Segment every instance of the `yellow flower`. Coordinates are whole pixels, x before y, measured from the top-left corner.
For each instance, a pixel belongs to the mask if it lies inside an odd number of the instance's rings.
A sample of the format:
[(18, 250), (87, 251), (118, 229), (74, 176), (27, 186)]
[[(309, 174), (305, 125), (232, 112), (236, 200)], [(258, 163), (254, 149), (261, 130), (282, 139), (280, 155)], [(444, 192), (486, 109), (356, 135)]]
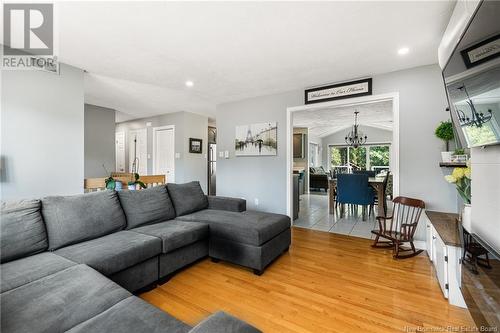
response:
[(455, 168), (452, 173), (452, 176), (458, 180), (459, 179), (460, 179), (464, 177), (464, 172), (465, 168)]
[(457, 179), (452, 175), (447, 175), (446, 177), (445, 175), (445, 180), (450, 183), (456, 183)]
[(464, 170), (464, 174), (466, 178), (467, 177), (469, 179), (471, 179), (471, 169), (472, 168), (468, 167)]

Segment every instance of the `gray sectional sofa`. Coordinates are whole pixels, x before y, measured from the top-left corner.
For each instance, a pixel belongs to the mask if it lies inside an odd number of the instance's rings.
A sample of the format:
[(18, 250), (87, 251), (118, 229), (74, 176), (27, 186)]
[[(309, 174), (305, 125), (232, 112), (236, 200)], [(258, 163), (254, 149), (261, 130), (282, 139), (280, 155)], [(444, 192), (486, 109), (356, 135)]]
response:
[(177, 271), (208, 255), (214, 260), (224, 260), (251, 268), (260, 275), (268, 264), (289, 248), (290, 242), (290, 219), (283, 215), (246, 211), (246, 202), (241, 199), (205, 196), (198, 182), (184, 184), (171, 184), (140, 191), (105, 191), (73, 196), (62, 196), (8, 203), (2, 203), (0, 225), (0, 278), (1, 332), (8, 332), (249, 332), (260, 332), (253, 327), (223, 312), (212, 315), (193, 328), (143, 301), (132, 294), (155, 286), (167, 280)]

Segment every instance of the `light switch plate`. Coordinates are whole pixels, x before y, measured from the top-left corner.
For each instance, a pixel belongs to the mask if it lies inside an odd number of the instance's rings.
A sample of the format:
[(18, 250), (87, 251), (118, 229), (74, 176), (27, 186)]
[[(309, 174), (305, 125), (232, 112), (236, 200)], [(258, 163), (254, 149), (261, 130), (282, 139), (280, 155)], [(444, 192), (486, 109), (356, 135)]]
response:
[(175, 158), (178, 159), (180, 158), (180, 153), (175, 153)]
[(224, 153), (224, 156), (227, 160), (229, 157), (229, 151), (226, 150)]

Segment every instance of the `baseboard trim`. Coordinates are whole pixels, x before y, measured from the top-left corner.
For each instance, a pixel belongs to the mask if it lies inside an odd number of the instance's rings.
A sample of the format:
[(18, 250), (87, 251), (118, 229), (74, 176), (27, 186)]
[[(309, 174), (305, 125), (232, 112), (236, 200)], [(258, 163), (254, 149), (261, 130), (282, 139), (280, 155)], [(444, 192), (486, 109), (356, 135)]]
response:
[(415, 240), (414, 243), (414, 245), (417, 249), (421, 249), (426, 250), (426, 242), (424, 241), (419, 240)]

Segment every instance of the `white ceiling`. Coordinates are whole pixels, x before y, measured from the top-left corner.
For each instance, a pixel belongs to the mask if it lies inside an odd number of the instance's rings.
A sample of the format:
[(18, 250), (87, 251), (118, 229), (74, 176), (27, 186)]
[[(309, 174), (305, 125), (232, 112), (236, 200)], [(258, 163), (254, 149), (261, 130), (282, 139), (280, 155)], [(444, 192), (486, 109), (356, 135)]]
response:
[[(188, 111), (214, 116), (215, 104), (246, 98), (383, 73), (437, 62), (437, 48), (455, 2), (444, 1), (354, 2), (59, 2), (56, 9), (59, 35), (59, 57), (61, 61), (87, 70), (85, 82), (85, 102), (118, 109), (132, 118), (179, 111)], [(400, 57), (396, 51), (403, 46), (410, 47), (410, 54)], [(194, 80), (194, 88), (184, 87), (185, 80)]]
[(359, 110), (358, 121), (360, 125), (373, 127), (385, 130), (392, 130), (393, 123), (392, 106), (392, 101), (382, 101), (380, 102), (363, 104), (354, 106), (336, 107), (307, 111), (299, 111), (293, 113), (293, 126), (309, 128), (309, 134), (318, 137), (323, 137), (351, 127), (354, 122), (354, 112)]

